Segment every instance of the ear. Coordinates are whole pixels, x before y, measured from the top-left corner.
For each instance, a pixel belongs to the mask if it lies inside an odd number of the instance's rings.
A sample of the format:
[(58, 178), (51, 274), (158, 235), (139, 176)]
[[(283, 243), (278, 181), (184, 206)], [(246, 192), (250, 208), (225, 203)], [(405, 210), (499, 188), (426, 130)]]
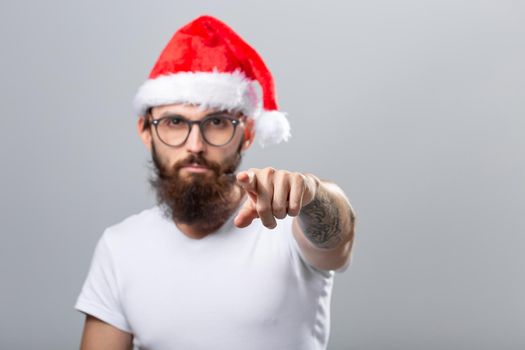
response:
[(254, 141), (255, 137), (254, 119), (252, 118), (247, 118), (245, 122), (244, 139), (243, 144), (241, 150), (244, 151), (250, 148)]
[(146, 117), (142, 116), (140, 116), (137, 123), (137, 130), (142, 142), (149, 151), (151, 151), (152, 136), (151, 135), (151, 125), (145, 129), (144, 130), (144, 125), (146, 121)]

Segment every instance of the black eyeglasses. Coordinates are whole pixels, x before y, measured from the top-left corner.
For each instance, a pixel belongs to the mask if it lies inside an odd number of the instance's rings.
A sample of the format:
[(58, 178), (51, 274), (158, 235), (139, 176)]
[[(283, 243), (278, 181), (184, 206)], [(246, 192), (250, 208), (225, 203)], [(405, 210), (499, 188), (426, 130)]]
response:
[(170, 115), (162, 117), (158, 119), (152, 119), (151, 122), (155, 127), (156, 133), (159, 139), (165, 144), (172, 147), (177, 147), (183, 145), (187, 140), (194, 124), (198, 125), (201, 134), (205, 142), (213, 146), (223, 146), (230, 142), (233, 138), (237, 127), (242, 121), (225, 112), (219, 112), (207, 115), (204, 119), (197, 121), (190, 121), (179, 115)]

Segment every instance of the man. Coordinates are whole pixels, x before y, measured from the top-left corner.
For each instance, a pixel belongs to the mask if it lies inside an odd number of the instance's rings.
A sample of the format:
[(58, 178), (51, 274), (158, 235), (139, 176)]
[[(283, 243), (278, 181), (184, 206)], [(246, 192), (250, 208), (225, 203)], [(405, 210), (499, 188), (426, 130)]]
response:
[(227, 25), (212, 17), (202, 16), (177, 31), (161, 54), (148, 79), (138, 91), (135, 102), (139, 116), (138, 129), (142, 142), (151, 151), (155, 172), (151, 184), (157, 195), (158, 205), (128, 218), (106, 230), (97, 245), (89, 273), (75, 307), (86, 314), (81, 349), (90, 349), (164, 349), (325, 349), (328, 341), (330, 302), (334, 271), (344, 271), (349, 264), (355, 224), (355, 213), (340, 188), (313, 175), (268, 168), (236, 172), (243, 154), (257, 138), (264, 145), (288, 140), (290, 127), (284, 113), (278, 111), (271, 74), (258, 54)]

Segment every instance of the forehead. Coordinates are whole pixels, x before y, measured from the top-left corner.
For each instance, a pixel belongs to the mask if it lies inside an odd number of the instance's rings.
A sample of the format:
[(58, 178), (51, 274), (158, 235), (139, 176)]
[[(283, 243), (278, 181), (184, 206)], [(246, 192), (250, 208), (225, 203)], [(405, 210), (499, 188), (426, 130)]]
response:
[(215, 108), (203, 108), (199, 105), (183, 104), (170, 104), (168, 105), (156, 106), (151, 109), (151, 113), (154, 118), (159, 118), (165, 115), (177, 114), (185, 117), (188, 119), (195, 120), (200, 119), (209, 114), (224, 111), (223, 109)]

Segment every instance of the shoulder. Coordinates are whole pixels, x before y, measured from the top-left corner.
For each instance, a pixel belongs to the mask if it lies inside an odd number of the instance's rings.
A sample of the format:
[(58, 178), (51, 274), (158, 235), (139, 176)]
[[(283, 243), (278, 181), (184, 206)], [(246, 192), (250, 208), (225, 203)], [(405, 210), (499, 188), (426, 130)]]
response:
[(144, 241), (151, 237), (153, 233), (162, 231), (158, 229), (167, 224), (167, 220), (163, 216), (161, 208), (157, 206), (154, 206), (133, 215), (129, 216), (113, 225), (106, 228), (102, 237), (110, 247), (124, 247), (130, 245), (140, 245)]
[(113, 225), (108, 227), (108, 231), (109, 230), (116, 232), (128, 231), (132, 231), (159, 221), (162, 215), (161, 209), (157, 206), (150, 207), (152, 208), (145, 209), (138, 213), (129, 216)]

